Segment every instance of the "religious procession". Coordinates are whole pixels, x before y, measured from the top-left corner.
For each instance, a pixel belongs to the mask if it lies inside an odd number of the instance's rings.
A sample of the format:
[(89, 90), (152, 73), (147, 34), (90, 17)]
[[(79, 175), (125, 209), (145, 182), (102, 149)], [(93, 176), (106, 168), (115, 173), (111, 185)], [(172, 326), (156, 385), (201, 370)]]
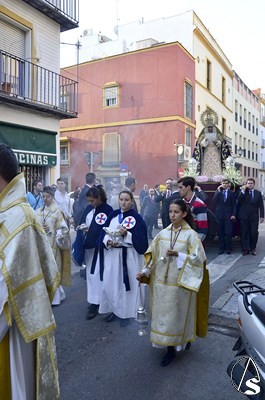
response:
[[(205, 338), (208, 332), (208, 319), (210, 287), (206, 253), (208, 239), (217, 238), (218, 254), (232, 254), (232, 237), (239, 236), (243, 255), (256, 255), (259, 222), (263, 222), (264, 214), (263, 200), (259, 191), (254, 189), (255, 179), (250, 177), (244, 185), (235, 172), (228, 146), (217, 128), (212, 115), (208, 111), (204, 130), (198, 139), (187, 172), (177, 180), (170, 178), (165, 179), (165, 184), (144, 185), (137, 199), (135, 195), (137, 180), (129, 175), (123, 185), (113, 180), (105, 190), (95, 174), (90, 172), (85, 175), (85, 185), (77, 187), (71, 199), (64, 178), (58, 178), (55, 184), (43, 187), (43, 181), (37, 180), (32, 181), (32, 190), (26, 193), (24, 174), (18, 172), (17, 158), (9, 146), (0, 144), (0, 225), (1, 229), (0, 286), (0, 399), (58, 399), (60, 394), (54, 333), (56, 328), (54, 309), (66, 300), (66, 288), (71, 286), (71, 262), (80, 267), (86, 281), (86, 293), (87, 311), (84, 317), (91, 325), (100, 314), (108, 325), (117, 320), (123, 329), (136, 322), (139, 336), (145, 336), (150, 329), (150, 340), (152, 347), (165, 350), (159, 362), (161, 367), (167, 367), (178, 355), (189, 351), (198, 338)], [(207, 182), (202, 181), (206, 175), (212, 178)], [(236, 233), (236, 222), (239, 228)]]

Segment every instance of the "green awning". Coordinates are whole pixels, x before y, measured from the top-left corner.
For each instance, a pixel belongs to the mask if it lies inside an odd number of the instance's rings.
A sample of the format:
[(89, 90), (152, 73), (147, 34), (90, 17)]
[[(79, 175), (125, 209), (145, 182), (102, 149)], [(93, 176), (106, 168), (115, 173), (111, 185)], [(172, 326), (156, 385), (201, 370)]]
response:
[(38, 129), (25, 126), (17, 125), (0, 122), (0, 143), (4, 143), (10, 146), (14, 151), (17, 157), (19, 164), (24, 165), (54, 166), (55, 166), (57, 161), (56, 154), (56, 136), (57, 132)]

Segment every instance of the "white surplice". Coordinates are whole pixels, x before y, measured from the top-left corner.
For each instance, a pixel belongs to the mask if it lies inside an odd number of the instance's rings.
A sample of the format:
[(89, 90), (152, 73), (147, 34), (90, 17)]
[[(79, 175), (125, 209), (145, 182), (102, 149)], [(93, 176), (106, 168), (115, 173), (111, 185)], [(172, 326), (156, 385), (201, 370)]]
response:
[[(138, 305), (138, 283), (136, 279), (136, 275), (141, 269), (144, 263), (143, 256), (138, 253), (134, 248), (132, 242), (132, 233), (128, 230), (125, 239), (121, 236), (118, 237), (119, 245), (127, 247), (127, 262), (128, 274), (130, 286), (130, 290), (126, 291), (125, 285), (123, 281), (123, 271), (122, 248), (117, 248), (109, 247), (108, 250), (104, 250), (104, 276), (101, 301), (99, 309), (99, 313), (112, 313), (121, 318), (135, 318)], [(118, 230), (120, 226), (118, 215), (110, 221), (109, 229), (112, 231)], [(104, 243), (107, 248), (107, 241), (112, 239), (107, 233), (104, 238)]]

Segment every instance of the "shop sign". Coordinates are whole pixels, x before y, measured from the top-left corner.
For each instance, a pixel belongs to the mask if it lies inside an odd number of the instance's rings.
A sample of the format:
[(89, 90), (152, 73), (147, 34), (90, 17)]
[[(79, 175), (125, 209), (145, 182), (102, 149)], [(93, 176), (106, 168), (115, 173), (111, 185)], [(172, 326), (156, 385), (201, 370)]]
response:
[(20, 165), (29, 165), (48, 166), (55, 166), (56, 164), (56, 156), (47, 154), (28, 152), (24, 152), (13, 149), (14, 152), (16, 156), (17, 160)]

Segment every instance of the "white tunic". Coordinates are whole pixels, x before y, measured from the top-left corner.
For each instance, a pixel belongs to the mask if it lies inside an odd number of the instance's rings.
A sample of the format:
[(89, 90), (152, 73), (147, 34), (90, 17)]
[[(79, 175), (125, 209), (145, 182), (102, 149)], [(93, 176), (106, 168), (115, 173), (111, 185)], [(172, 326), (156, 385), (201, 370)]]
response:
[[(138, 305), (138, 283), (136, 279), (136, 274), (141, 271), (144, 263), (143, 256), (137, 253), (132, 244), (132, 233), (128, 230), (125, 238), (120, 236), (118, 239), (120, 245), (127, 247), (127, 267), (130, 286), (130, 290), (126, 291), (125, 285), (123, 281), (123, 271), (122, 248), (117, 248), (109, 247), (108, 250), (104, 250), (104, 276), (101, 301), (99, 309), (99, 313), (108, 313), (112, 312), (120, 318), (135, 318)], [(111, 220), (109, 228), (111, 230), (117, 230), (120, 224), (118, 220), (118, 215)], [(109, 235), (105, 234), (104, 243), (107, 248), (107, 241), (112, 239)]]
[[(100, 304), (101, 299), (102, 287), (102, 283), (103, 283), (100, 279), (99, 257), (98, 255), (94, 273), (95, 274), (91, 274), (91, 267), (95, 250), (94, 248), (90, 249), (86, 249), (85, 252), (86, 277), (87, 287), (87, 299), (88, 303), (93, 304)], [(92, 209), (88, 214), (86, 218), (86, 224), (89, 228), (95, 214), (95, 209)]]

